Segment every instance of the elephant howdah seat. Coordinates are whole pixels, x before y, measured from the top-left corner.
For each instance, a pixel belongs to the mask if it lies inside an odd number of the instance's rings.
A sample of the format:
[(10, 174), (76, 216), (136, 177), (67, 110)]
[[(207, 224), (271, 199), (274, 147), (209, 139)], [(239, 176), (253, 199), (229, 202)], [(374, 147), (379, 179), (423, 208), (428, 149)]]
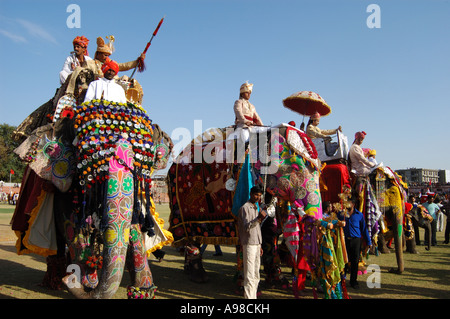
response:
[(336, 142), (329, 142), (322, 138), (313, 138), (312, 140), (315, 145), (319, 158), (322, 162), (326, 162), (337, 161), (341, 160), (345, 162), (348, 160), (348, 154), (349, 150), (348, 143), (348, 138), (343, 133), (338, 130), (336, 134)]

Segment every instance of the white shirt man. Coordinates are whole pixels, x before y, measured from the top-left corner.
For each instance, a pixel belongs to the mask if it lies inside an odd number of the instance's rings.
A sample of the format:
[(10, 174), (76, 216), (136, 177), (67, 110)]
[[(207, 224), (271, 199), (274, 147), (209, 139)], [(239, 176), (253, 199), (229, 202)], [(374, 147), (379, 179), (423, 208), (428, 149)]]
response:
[[(74, 71), (77, 66), (82, 66), (77, 57), (73, 55), (69, 55), (66, 59), (60, 72), (60, 83), (63, 85), (69, 75)], [(84, 56), (85, 61), (93, 60), (92, 59), (92, 58), (88, 56)]]
[(86, 93), (84, 102), (89, 101), (95, 99), (102, 99), (114, 102), (123, 103), (127, 103), (124, 89), (120, 85), (115, 82), (114, 77), (118, 72), (119, 68), (118, 64), (115, 61), (111, 60), (103, 64), (102, 69), (104, 77), (90, 83), (88, 89)]
[(352, 171), (354, 171), (356, 175), (361, 176), (366, 176), (370, 174), (373, 167), (377, 165), (373, 163), (366, 158), (362, 149), (360, 145), (361, 145), (365, 137), (366, 133), (364, 132), (357, 132), (355, 135), (355, 140), (351, 147), (349, 151), (349, 156), (350, 158)]
[(68, 76), (74, 71), (77, 66), (81, 66), (81, 67), (85, 66), (87, 61), (92, 60), (88, 55), (87, 51), (87, 47), (89, 42), (89, 40), (83, 36), (77, 36), (73, 41), (73, 47), (74, 49), (73, 54), (67, 57), (63, 65), (63, 67), (59, 74), (60, 78), (60, 84), (64, 84)]
[(260, 258), (262, 254), (261, 243), (262, 245), (262, 237), (260, 224), (267, 214), (265, 211), (258, 212), (256, 204), (261, 198), (262, 190), (257, 187), (252, 187), (250, 195), (250, 199), (240, 208), (238, 216), (238, 229), (240, 244), (242, 245), (243, 255), (244, 299), (256, 299), (258, 286), (260, 279)]

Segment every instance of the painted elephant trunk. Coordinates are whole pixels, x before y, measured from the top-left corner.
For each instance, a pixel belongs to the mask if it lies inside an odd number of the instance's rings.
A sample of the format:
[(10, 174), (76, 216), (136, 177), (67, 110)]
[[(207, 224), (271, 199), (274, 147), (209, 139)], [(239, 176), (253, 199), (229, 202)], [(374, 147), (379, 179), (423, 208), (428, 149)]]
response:
[[(128, 297), (139, 298), (152, 298), (156, 288), (153, 284), (153, 280), (147, 260), (144, 238), (138, 223), (132, 223), (135, 200), (134, 199), (134, 185), (133, 174), (128, 167), (132, 167), (131, 145), (123, 141), (117, 148), (116, 157), (112, 157), (109, 162), (109, 177), (107, 186), (106, 203), (104, 215), (100, 224), (102, 235), (101, 243), (103, 247), (102, 254), (102, 263), (82, 263), (85, 258), (78, 259), (83, 270), (83, 276), (67, 275), (63, 280), (69, 290), (76, 298), (85, 299), (107, 299), (112, 297), (120, 286), (125, 266), (129, 269), (133, 286), (129, 286)], [(101, 268), (98, 285), (97, 280), (96, 268)], [(144, 295), (140, 294), (136, 295), (134, 291), (129, 292), (136, 287), (136, 291), (142, 291)], [(93, 289), (86, 292), (83, 286)], [(91, 253), (95, 250), (91, 248)]]
[(403, 248), (403, 244), (402, 239), (403, 233), (402, 218), (402, 214), (399, 214), (399, 217), (396, 217), (393, 222), (393, 231), (395, 247), (396, 257), (398, 267), (396, 270), (392, 269), (389, 271), (400, 274), (404, 271)]
[(126, 256), (127, 246), (119, 248), (112, 248), (117, 252), (113, 255), (105, 250), (103, 256), (104, 262), (98, 285), (95, 289), (89, 291), (85, 291), (84, 287), (78, 282), (76, 276), (72, 277), (75, 281), (69, 282), (71, 276), (66, 276), (63, 280), (70, 292), (78, 299), (110, 299), (116, 293), (122, 279), (125, 260), (120, 256)]

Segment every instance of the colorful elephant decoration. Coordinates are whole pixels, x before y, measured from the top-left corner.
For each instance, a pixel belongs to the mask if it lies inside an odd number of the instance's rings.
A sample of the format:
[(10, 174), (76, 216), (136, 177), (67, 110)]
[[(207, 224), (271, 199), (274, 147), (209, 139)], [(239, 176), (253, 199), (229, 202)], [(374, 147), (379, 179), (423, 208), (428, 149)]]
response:
[[(343, 266), (342, 239), (339, 230), (337, 219), (326, 221), (322, 219), (322, 203), (319, 184), (321, 168), (314, 145), (305, 133), (287, 124), (282, 124), (275, 127), (259, 128), (258, 132), (250, 130), (249, 140), (245, 141), (232, 129), (228, 128), (208, 130), (196, 138), (182, 151), (168, 171), (169, 189), (171, 211), (169, 231), (173, 234), (174, 240), (173, 245), (177, 247), (185, 247), (185, 271), (191, 275), (191, 280), (202, 282), (207, 281), (207, 275), (201, 264), (201, 255), (198, 251), (199, 244), (215, 244), (237, 246), (237, 268), (236, 279), (239, 286), (241, 265), (237, 224), (237, 214), (240, 207), (248, 200), (250, 188), (257, 183), (265, 190), (265, 205), (274, 213), (262, 224), (265, 254), (262, 260), (267, 275), (274, 280), (280, 279), (279, 270), (283, 250), (287, 251), (286, 260), (294, 270), (293, 285), (294, 295), (298, 297), (299, 290), (303, 289), (307, 271), (311, 271), (315, 286), (321, 284), (324, 289), (326, 298), (348, 298), (342, 279)], [(327, 226), (334, 223), (337, 227), (332, 230)], [(245, 146), (241, 149), (239, 145), (241, 141)], [(279, 232), (283, 235), (279, 241)], [(264, 228), (270, 229), (267, 233)]]
[[(389, 271), (401, 274), (404, 270), (403, 249), (405, 238), (409, 241), (413, 240), (414, 232), (411, 228), (410, 218), (406, 213), (406, 206), (408, 185), (388, 166), (379, 165), (367, 176), (356, 176), (351, 173), (351, 166), (348, 160), (348, 146), (342, 144), (347, 140), (339, 132), (341, 144), (338, 148), (344, 150), (339, 159), (332, 159), (326, 154), (320, 152), (319, 157), (325, 165), (322, 171), (321, 180), (322, 198), (332, 203), (340, 205), (342, 195), (351, 192), (360, 199), (358, 208), (364, 215), (369, 234), (373, 243), (372, 253), (376, 255), (389, 252), (386, 243), (393, 239), (394, 241), (397, 263), (397, 268)], [(364, 242), (360, 260), (360, 269), (364, 274), (365, 268), (365, 257), (369, 253), (369, 249)], [(405, 230), (408, 236), (405, 237)]]
[(155, 169), (164, 169), (167, 164), (173, 145), (169, 137), (157, 124), (153, 124), (144, 108), (138, 103), (118, 103), (105, 100), (93, 100), (83, 103), (75, 102), (83, 100), (82, 95), (75, 98), (63, 95), (65, 83), (53, 98), (32, 114), (39, 114), (39, 121), (33, 116), (28, 117), (15, 134), (24, 141), (15, 152), (28, 164), (22, 184), (21, 195), (11, 224), (18, 238), (16, 247), (18, 254), (34, 253), (47, 257), (47, 270), (42, 284), (53, 289), (62, 289), (63, 285), (78, 298), (112, 298), (120, 285), (125, 267), (127, 267), (131, 276), (131, 283), (128, 287), (127, 297), (134, 299), (154, 298), (157, 289), (148, 264), (149, 254), (173, 242), (172, 234), (164, 229), (164, 223), (156, 211), (151, 192), (151, 177)]

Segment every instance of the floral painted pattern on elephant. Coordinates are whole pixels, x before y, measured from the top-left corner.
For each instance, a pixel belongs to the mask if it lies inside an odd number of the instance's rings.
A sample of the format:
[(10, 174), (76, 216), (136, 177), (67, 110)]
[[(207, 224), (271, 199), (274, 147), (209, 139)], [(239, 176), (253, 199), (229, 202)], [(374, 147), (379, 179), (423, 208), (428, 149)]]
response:
[(319, 178), (319, 172), (317, 168), (298, 154), (292, 151), (283, 136), (275, 134), (271, 139), (272, 146), (281, 150), (280, 155), (280, 165), (276, 174), (272, 175), (269, 180), (267, 189), (270, 193), (279, 197), (284, 200), (290, 201), (296, 208), (309, 215), (313, 216), (318, 219), (322, 219), (322, 213), (320, 192), (318, 180)]

